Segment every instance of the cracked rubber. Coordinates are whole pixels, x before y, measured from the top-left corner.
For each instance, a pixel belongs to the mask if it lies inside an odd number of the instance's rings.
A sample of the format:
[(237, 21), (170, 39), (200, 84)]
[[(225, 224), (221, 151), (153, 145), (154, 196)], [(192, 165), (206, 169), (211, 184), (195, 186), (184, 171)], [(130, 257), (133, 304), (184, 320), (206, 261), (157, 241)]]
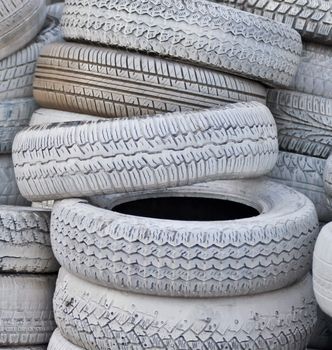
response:
[(291, 187), (299, 191), (308, 197), (314, 204), (316, 208), (319, 220), (325, 222), (332, 221), (332, 209), (330, 201), (325, 192), (323, 177), (326, 160), (314, 157), (287, 152), (280, 151), (279, 154), (278, 160), (269, 177), (278, 182)]
[(216, 349), (252, 349), (304, 350), (316, 319), (316, 306), (313, 295), (311, 276), (292, 286), (273, 292), (252, 296), (228, 298), (170, 298), (121, 292), (89, 283), (70, 274), (62, 268), (59, 273), (54, 300), (54, 310), (56, 322), (61, 332), (66, 339), (74, 344), (87, 350), (126, 349), (144, 350), (171, 349), (205, 350)]
[(228, 74), (173, 61), (126, 51), (96, 47), (72, 43), (48, 45), (44, 48), (37, 62), (34, 84), (34, 96), (40, 106), (48, 108), (95, 115), (102, 117), (130, 117), (136, 115), (146, 115), (166, 112), (185, 111), (204, 109), (218, 106), (233, 102), (245, 102), (256, 101), (266, 104), (266, 88), (259, 83)]
[[(285, 287), (302, 278), (311, 269), (312, 253), (319, 227), (317, 216), (313, 204), (303, 195), (285, 186), (270, 181), (254, 180), (226, 180), (155, 192), (116, 195), (92, 199), (93, 203), (111, 210), (106, 210), (77, 199), (72, 199), (56, 202), (52, 210), (51, 227), (52, 248), (59, 263), (69, 271), (91, 282), (113, 288), (147, 294), (194, 297), (214, 297), (253, 294)], [(147, 198), (178, 197), (182, 196), (221, 199), (245, 203), (254, 208), (264, 208), (263, 214), (245, 219), (206, 222), (159, 219), (122, 214), (111, 209), (119, 203), (129, 202)]]
[(180, 112), (143, 117), (103, 120), (34, 126), (17, 134), (13, 146), (13, 156), (16, 178), (22, 195), (32, 201), (88, 196), (100, 194), (126, 192), (173, 187), (211, 180), (256, 177), (271, 171), (277, 159), (278, 150), (276, 125), (270, 111), (263, 105), (256, 102), (229, 104), (218, 109), (193, 112)]
[(279, 144), (281, 150), (312, 156), (322, 158), (327, 158), (331, 151), (332, 139), (332, 99), (296, 92), (284, 90), (268, 90), (267, 105), (271, 111), (277, 124)]
[(50, 240), (50, 212), (43, 210), (29, 207), (9, 206), (0, 206), (0, 271), (3, 273), (42, 273), (57, 272), (59, 266), (52, 252)]
[(98, 0), (66, 0), (62, 21), (63, 37), (69, 41), (83, 41), (135, 50), (167, 56), (192, 62), (198, 64), (258, 80), (272, 85), (289, 86), (295, 74), (298, 65), (302, 47), (300, 35), (294, 30), (283, 24), (277, 23), (269, 19), (257, 16), (208, 1), (200, 0), (140, 0), (133, 2), (129, 0), (111, 0), (103, 3)]
[(52, 297), (54, 291), (56, 276), (48, 275), (43, 276), (39, 275), (19, 274), (14, 275), (6, 274), (0, 274), (0, 346), (15, 346), (47, 344), (52, 333), (55, 328), (55, 324), (53, 316)]
[(323, 312), (325, 312), (328, 316), (332, 317), (332, 257), (331, 253), (332, 247), (332, 224), (330, 223), (323, 227), (318, 237), (315, 247), (314, 251), (313, 266), (313, 281), (315, 296), (318, 303)]
[(12, 163), (11, 155), (0, 154), (0, 205), (28, 205), (28, 201), (22, 197), (18, 188), (15, 178), (13, 162)]
[(0, 153), (11, 153), (12, 145), (15, 135), (21, 130), (29, 125), (30, 119), (33, 112), (39, 107), (33, 98), (23, 98), (21, 99), (16, 99), (0, 102)]
[(290, 88), (296, 91), (302, 92), (332, 99), (332, 47), (311, 43), (303, 43), (304, 46), (300, 63), (295, 78)]
[(42, 27), (47, 14), (46, 4), (44, 0), (2, 0), (0, 8), (0, 60), (11, 55), (12, 54), (28, 44), (38, 33)]
[(37, 59), (43, 46), (49, 43), (61, 40), (61, 35), (59, 21), (58, 19), (51, 17), (47, 17), (43, 29), (30, 44), (6, 58), (1, 60), (0, 61), (0, 101), (16, 98), (25, 97), (31, 97), (33, 93), (32, 86)]
[(278, 22), (284, 23), (298, 31), (305, 40), (314, 41), (330, 45), (332, 44), (332, 4), (330, 0), (273, 0), (211, 0), (220, 3), (226, 3), (239, 9), (272, 19)]

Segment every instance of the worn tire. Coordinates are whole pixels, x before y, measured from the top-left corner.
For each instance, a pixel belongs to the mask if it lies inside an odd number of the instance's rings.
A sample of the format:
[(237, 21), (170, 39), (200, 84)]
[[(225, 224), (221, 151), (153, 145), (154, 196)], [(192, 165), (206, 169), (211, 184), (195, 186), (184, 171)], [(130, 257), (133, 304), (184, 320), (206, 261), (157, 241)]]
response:
[(332, 47), (311, 43), (304, 43), (304, 47), (300, 63), (295, 77), (291, 86), (292, 89), (296, 91), (328, 98), (332, 99)]
[(242, 178), (259, 176), (271, 171), (277, 159), (278, 149), (276, 127), (271, 113), (265, 106), (255, 102), (226, 105), (214, 110), (206, 110), (195, 112), (182, 112), (135, 118), (103, 120), (34, 126), (17, 134), (13, 146), (13, 157), (17, 182), (22, 194), (31, 201), (39, 201), (121, 192), (127, 192), (178, 186), (223, 178)]
[(83, 349), (73, 344), (63, 337), (60, 332), (58, 328), (53, 332), (53, 333), (51, 338), (49, 342), (47, 350), (83, 350)]
[(274, 85), (288, 86), (295, 75), (302, 47), (300, 35), (285, 25), (278, 23), (266, 18), (259, 17), (224, 6), (203, 0), (140, 0), (136, 2), (113, 0), (102, 3), (97, 0), (90, 0), (83, 2), (79, 0), (66, 0), (62, 21), (62, 28), (64, 37), (69, 40), (78, 40), (142, 51), (185, 60), (222, 70)]
[(72, 343), (87, 350), (151, 349), (236, 349), (245, 348), (254, 350), (263, 349), (259, 344), (264, 344), (264, 349), (276, 349), (275, 344), (280, 344), (279, 350), (303, 350), (309, 339), (316, 317), (316, 306), (313, 295), (311, 278), (309, 277), (291, 287), (273, 292), (247, 297), (225, 298), (172, 298), (152, 296), (121, 292), (92, 284), (76, 277), (61, 268), (54, 298), (54, 311), (56, 322), (63, 336)]
[(49, 45), (44, 48), (37, 63), (34, 84), (34, 96), (40, 106), (48, 108), (95, 115), (102, 117), (130, 117), (136, 115), (144, 115), (178, 111), (188, 111), (216, 107), (232, 102), (242, 102), (257, 101), (266, 104), (266, 88), (259, 83), (228, 74), (173, 61), (126, 51), (96, 47), (71, 43)]
[(47, 6), (47, 14), (50, 16), (55, 17), (60, 20), (61, 19), (64, 7), (64, 3), (62, 2), (58, 2), (54, 3), (50, 4), (52, 5)]
[(19, 131), (28, 126), (33, 112), (37, 109), (38, 105), (33, 98), (23, 98), (21, 99), (16, 99), (0, 102), (0, 153), (11, 153), (12, 144), (15, 136)]
[(332, 141), (332, 99), (325, 98), (286, 90), (269, 90), (267, 101), (267, 105), (270, 109), (274, 117), (277, 124), (279, 144), (281, 150), (322, 158), (327, 158), (331, 150)]
[(49, 275), (44, 276), (40, 275), (16, 274), (17, 275), (0, 274), (0, 346), (14, 346), (47, 344), (50, 337), (55, 327), (55, 324), (53, 316), (52, 299), (55, 283), (55, 276)]
[(0, 205), (27, 205), (29, 202), (25, 199), (21, 195), (16, 182), (15, 178), (13, 162), (12, 163), (11, 155), (0, 154)]
[(52, 252), (50, 241), (50, 212), (43, 210), (29, 207), (9, 206), (0, 206), (0, 271), (3, 273), (44, 273), (57, 272), (59, 266)]
[(331, 253), (332, 247), (332, 222), (323, 227), (318, 237), (315, 247), (314, 251), (313, 266), (313, 279), (315, 296), (318, 303), (323, 312), (325, 312), (328, 316), (332, 317), (332, 257)]
[(46, 4), (44, 0), (36, 0), (32, 1), (26, 0), (3, 0), (1, 4), (0, 23), (0, 60), (9, 56), (26, 45), (35, 37), (42, 27), (47, 14)]
[[(332, 159), (332, 153), (326, 161), (324, 172), (323, 174), (324, 188), (326, 192), (328, 197), (332, 200)], [(332, 201), (331, 204), (332, 206)]]
[(324, 43), (330, 45), (332, 44), (332, 5), (330, 0), (286, 0), (266, 0), (262, 1), (258, 0), (212, 0), (219, 3), (226, 3), (248, 12), (267, 17), (279, 22), (287, 24), (299, 32), (303, 38), (309, 41), (315, 41)]
[(40, 53), (41, 48), (47, 44), (61, 39), (61, 35), (59, 21), (58, 19), (51, 17), (47, 17), (43, 29), (31, 43), (24, 48), (16, 52), (4, 59), (0, 60), (0, 101), (16, 98), (25, 97), (31, 97), (33, 93), (32, 90), (32, 86), (36, 63), (38, 57)]
[(278, 182), (288, 186), (292, 187), (307, 196), (314, 204), (316, 208), (319, 220), (325, 222), (332, 221), (332, 210), (331, 203), (325, 192), (323, 177), (326, 160), (318, 158), (287, 152), (279, 152), (278, 160), (269, 177)]
[[(92, 282), (112, 288), (146, 294), (194, 297), (214, 297), (252, 294), (281, 288), (289, 285), (300, 279), (310, 271), (314, 244), (318, 233), (318, 221), (314, 206), (305, 196), (289, 188), (270, 181), (254, 180), (226, 180), (161, 191), (115, 195), (100, 199), (94, 199), (95, 203), (111, 210), (101, 209), (83, 201), (72, 199), (56, 202), (52, 210), (51, 229), (52, 248), (59, 263), (69, 271)], [(264, 208), (264, 213), (257, 216), (231, 220), (218, 215), (219, 220), (203, 222), (200, 218), (195, 221), (170, 220), (165, 214), (160, 218), (137, 216), (141, 214), (117, 212), (112, 210), (119, 203), (132, 202), (148, 198), (163, 198), (166, 197), (192, 197), (221, 199), (244, 203), (254, 208)]]

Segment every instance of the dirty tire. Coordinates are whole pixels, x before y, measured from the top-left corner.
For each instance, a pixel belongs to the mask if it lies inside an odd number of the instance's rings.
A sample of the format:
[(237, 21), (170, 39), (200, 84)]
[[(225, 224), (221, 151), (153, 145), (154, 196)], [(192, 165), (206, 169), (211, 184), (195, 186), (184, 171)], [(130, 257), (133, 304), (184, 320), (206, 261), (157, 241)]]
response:
[(33, 201), (40, 201), (111, 193), (126, 192), (173, 187), (223, 178), (242, 178), (259, 176), (269, 172), (276, 163), (278, 151), (276, 126), (270, 111), (263, 105), (255, 102), (226, 105), (214, 110), (205, 110), (197, 112), (181, 112), (134, 118), (103, 120), (34, 126), (17, 134), (13, 146), (13, 157), (18, 185), (23, 196)]
[(314, 349), (325, 350), (329, 350), (331, 349), (332, 339), (332, 321), (330, 317), (329, 317), (321, 311), (319, 307), (318, 306), (317, 321), (315, 327), (310, 339), (309, 346)]
[(38, 105), (33, 98), (24, 98), (20, 99), (16, 99), (0, 102), (0, 153), (11, 153), (12, 144), (15, 136), (18, 132), (29, 125), (30, 120), (32, 113), (36, 110)]
[(32, 1), (26, 0), (3, 0), (1, 4), (0, 17), (0, 59), (7, 57), (28, 44), (37, 34), (43, 26), (47, 13), (46, 5), (44, 0), (36, 0)]
[(47, 17), (43, 29), (33, 41), (27, 46), (4, 59), (0, 60), (0, 101), (16, 98), (25, 97), (31, 97), (33, 92), (32, 87), (33, 80), (37, 59), (40, 53), (41, 48), (47, 44), (61, 39), (61, 35), (59, 21), (58, 19), (51, 17)]
[(83, 349), (73, 344), (64, 338), (61, 334), (58, 328), (53, 332), (53, 333), (48, 346), (47, 350), (83, 350)]
[(19, 274), (13, 275), (4, 274), (0, 276), (0, 346), (32, 345), (47, 344), (52, 333), (55, 328), (55, 324), (53, 316), (52, 299), (56, 277), (48, 274), (44, 276), (40, 275)]
[(59, 266), (53, 255), (50, 242), (50, 212), (39, 209), (29, 207), (9, 206), (0, 206), (0, 271), (3, 273), (42, 273), (57, 272)]
[(226, 3), (248, 12), (267, 17), (279, 22), (287, 24), (299, 32), (303, 38), (312, 41), (320, 42), (326, 44), (332, 44), (332, 4), (330, 0), (286, 0), (266, 0), (262, 1), (258, 0), (212, 0), (219, 3)]
[[(62, 268), (59, 273), (54, 300), (54, 310), (56, 322), (62, 335), (72, 343), (87, 350), (128, 349), (199, 349), (245, 348), (255, 350), (263, 348), (258, 344), (272, 344), (267, 349), (276, 349), (275, 344), (280, 344), (277, 350), (303, 350), (309, 339), (310, 334), (316, 320), (316, 306), (313, 295), (311, 278), (308, 277), (291, 287), (272, 292), (252, 296), (229, 298), (172, 298), (126, 293), (91, 284), (72, 275)], [(93, 328), (93, 332), (87, 330)]]
[[(327, 194), (329, 198), (332, 197), (332, 155), (330, 155), (328, 159), (326, 161), (323, 177), (324, 183), (324, 187)], [(331, 199), (332, 201), (332, 198)]]
[(47, 6), (47, 14), (50, 16), (55, 17), (60, 20), (61, 19), (64, 7), (64, 3), (62, 2), (58, 2), (51, 4), (52, 5)]
[(11, 155), (0, 154), (0, 205), (27, 205), (29, 202), (22, 197), (18, 188), (15, 178), (13, 162), (12, 163)]
[(245, 102), (256, 101), (266, 104), (266, 88), (259, 83), (228, 74), (173, 61), (126, 51), (96, 47), (72, 43), (47, 45), (43, 50), (37, 62), (34, 84), (34, 96), (40, 106), (53, 109), (57, 109), (106, 117), (129, 117), (137, 115), (146, 115), (166, 112), (185, 111), (204, 109), (218, 106), (233, 102)]
[(278, 161), (269, 176), (273, 180), (288, 186), (292, 187), (307, 196), (314, 204), (316, 208), (319, 220), (325, 222), (332, 221), (332, 209), (330, 201), (325, 192), (323, 176), (326, 160), (314, 157), (287, 152), (279, 152)]
[[(79, 199), (72, 199), (56, 202), (52, 210), (51, 229), (52, 248), (59, 263), (69, 271), (92, 282), (112, 288), (147, 294), (195, 297), (214, 297), (253, 294), (285, 287), (302, 278), (311, 269), (312, 253), (319, 226), (314, 206), (305, 196), (287, 187), (270, 181), (254, 180), (225, 180), (169, 190), (108, 196), (100, 201), (93, 199), (96, 204), (112, 209), (108, 210), (99, 208)], [(260, 215), (255, 211), (253, 217), (230, 220), (230, 216), (218, 214), (218, 221), (203, 222), (195, 215), (196, 221), (183, 221), (191, 218), (170, 220), (165, 212), (156, 218), (139, 216), (138, 212), (122, 213), (111, 210), (118, 204), (151, 198), (178, 197), (186, 197), (224, 199), (237, 202), (237, 198), (255, 208), (264, 207), (264, 213)], [(151, 211), (143, 202), (139, 204), (148, 216)]]
[(268, 90), (267, 105), (270, 109), (277, 123), (279, 144), (281, 150), (322, 158), (327, 158), (331, 151), (332, 143), (332, 99), (285, 90)]
[(103, 120), (106, 118), (95, 117), (97, 116), (88, 115), (57, 110), (40, 108), (35, 111), (32, 115), (29, 125), (32, 126), (48, 124), (57, 123), (61, 123), (77, 121), (90, 121)]
[(332, 244), (332, 222), (323, 227), (318, 237), (315, 247), (314, 251), (313, 266), (313, 279), (315, 296), (318, 303), (323, 312), (325, 312), (328, 316), (332, 317), (332, 258), (331, 254)]
[(304, 47), (299, 67), (293, 82), (291, 88), (297, 91), (324, 97), (331, 99), (332, 97), (332, 47), (311, 43), (304, 43)]
[(88, 0), (83, 3), (81, 0), (66, 0), (62, 21), (62, 27), (64, 38), (69, 40), (84, 41), (142, 51), (184, 60), (243, 76), (273, 85), (288, 86), (295, 75), (302, 47), (300, 35), (287, 26), (265, 18), (259, 17), (208, 1), (200, 0), (140, 0), (135, 2), (114, 0), (101, 3), (97, 0)]

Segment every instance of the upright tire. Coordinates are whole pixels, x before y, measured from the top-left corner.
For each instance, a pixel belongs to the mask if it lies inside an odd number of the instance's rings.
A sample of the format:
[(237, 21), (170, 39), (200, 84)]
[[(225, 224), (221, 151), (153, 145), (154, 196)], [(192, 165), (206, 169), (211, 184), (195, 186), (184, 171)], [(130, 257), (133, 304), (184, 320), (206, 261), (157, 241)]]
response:
[(295, 74), (302, 48), (300, 35), (295, 31), (287, 26), (266, 18), (259, 17), (208, 1), (202, 0), (140, 0), (136, 2), (113, 0), (102, 3), (98, 0), (90, 0), (83, 2), (79, 0), (66, 0), (62, 21), (62, 27), (64, 38), (70, 41), (84, 41), (167, 56), (192, 62), (250, 78), (274, 85), (289, 86)]
[(277, 159), (278, 150), (276, 126), (270, 111), (263, 105), (255, 102), (226, 105), (218, 109), (193, 112), (182, 112), (135, 118), (103, 120), (34, 126), (17, 134), (13, 146), (13, 157), (17, 182), (23, 196), (33, 201), (87, 196), (101, 194), (135, 191), (173, 187), (217, 179), (254, 177), (268, 173), (273, 167)]
[(233, 102), (245, 102), (256, 101), (266, 104), (266, 88), (259, 83), (225, 73), (165, 59), (122, 50), (104, 48), (72, 43), (50, 44), (43, 49), (37, 63), (34, 84), (34, 96), (40, 106), (75, 112), (95, 115), (101, 117), (130, 117), (136, 115), (144, 115), (178, 111), (188, 111), (216, 107)]
[(258, 350), (264, 345), (264, 349), (293, 350), (303, 350), (307, 344), (316, 319), (316, 306), (313, 295), (311, 278), (309, 277), (290, 287), (273, 292), (246, 297), (209, 299), (181, 298), (171, 298), (151, 296), (120, 292), (83, 281), (61, 269), (59, 275), (54, 300), (55, 319), (60, 331), (67, 340), (78, 346), (87, 350), (126, 349), (134, 348), (138, 350), (149, 349), (223, 349), (232, 348)]

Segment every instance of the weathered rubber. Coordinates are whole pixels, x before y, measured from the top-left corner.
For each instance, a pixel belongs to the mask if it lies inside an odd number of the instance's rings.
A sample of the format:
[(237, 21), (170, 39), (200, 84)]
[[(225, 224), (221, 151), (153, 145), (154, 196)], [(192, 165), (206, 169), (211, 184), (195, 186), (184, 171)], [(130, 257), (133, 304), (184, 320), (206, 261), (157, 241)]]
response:
[(55, 276), (49, 275), (40, 275), (18, 274), (12, 275), (4, 274), (0, 274), (0, 346), (18, 346), (47, 344), (52, 333), (55, 328), (55, 324), (53, 316), (52, 300), (55, 284)]
[(27, 0), (2, 0), (0, 10), (0, 59), (2, 59), (9, 56), (26, 45), (35, 37), (42, 27), (47, 14), (46, 4), (44, 0), (35, 0), (31, 1)]
[(318, 237), (315, 247), (314, 251), (313, 266), (313, 279), (315, 296), (318, 303), (323, 312), (325, 312), (328, 316), (332, 317), (332, 258), (331, 254), (332, 244), (332, 227), (331, 222), (323, 227)]
[(276, 343), (279, 350), (304, 350), (316, 319), (316, 306), (313, 295), (311, 278), (309, 277), (290, 287), (273, 292), (246, 297), (224, 298), (172, 298), (152, 296), (121, 292), (91, 284), (71, 275), (62, 268), (59, 274), (54, 300), (54, 308), (55, 318), (60, 331), (66, 339), (74, 344), (87, 350), (126, 349), (148, 350), (163, 349), (241, 349), (276, 349)]
[(142, 51), (180, 59), (229, 72), (274, 85), (289, 86), (295, 74), (302, 48), (300, 35), (295, 31), (287, 26), (266, 18), (260, 17), (205, 0), (140, 0), (133, 2), (129, 0), (110, 0), (104, 3), (97, 0), (66, 0), (62, 21), (63, 37), (69, 40), (84, 41)]
[(331, 203), (325, 192), (323, 177), (326, 160), (314, 157), (287, 152), (280, 151), (279, 154), (278, 161), (269, 176), (271, 178), (275, 181), (294, 188), (307, 196), (314, 204), (316, 208), (319, 220), (325, 222), (332, 221), (332, 210)]
[(19, 131), (28, 126), (32, 113), (37, 109), (38, 105), (33, 98), (23, 98), (21, 99), (16, 99), (0, 102), (0, 153), (11, 153), (12, 144), (15, 136)]
[(0, 205), (28, 205), (28, 201), (22, 197), (18, 188), (15, 178), (13, 162), (12, 163), (11, 155), (0, 154)]
[(34, 96), (40, 106), (48, 108), (95, 115), (102, 117), (130, 117), (136, 115), (146, 115), (167, 112), (196, 110), (214, 107), (233, 102), (244, 102), (257, 101), (266, 104), (266, 88), (259, 83), (228, 74), (173, 61), (126, 51), (96, 47), (71, 43), (47, 45), (43, 50), (37, 64), (34, 83)]
[(269, 172), (276, 163), (278, 151), (276, 127), (271, 113), (265, 106), (256, 102), (227, 105), (214, 110), (205, 110), (197, 112), (182, 112), (135, 118), (91, 121), (35, 126), (17, 134), (13, 146), (13, 157), (16, 177), (21, 193), (32, 201), (88, 196), (92, 195), (172, 187), (224, 178), (241, 178), (258, 176)]
[[(326, 161), (326, 162), (323, 175), (324, 187), (328, 197), (331, 199), (332, 195), (332, 154), (331, 154)], [(332, 206), (332, 201), (331, 204)]]
[(332, 99), (332, 47), (313, 43), (303, 43), (304, 46), (300, 63), (296, 75), (292, 84), (290, 88), (296, 91), (328, 98)]
[(48, 346), (48, 350), (83, 350), (83, 349), (71, 343), (62, 336), (58, 328), (53, 332), (53, 333)]
[(64, 7), (64, 3), (62, 2), (53, 2), (51, 5), (47, 6), (47, 14), (50, 16), (58, 18), (59, 20), (61, 19)]
[(43, 29), (31, 43), (22, 49), (16, 52), (4, 59), (0, 60), (0, 101), (16, 98), (25, 97), (32, 97), (32, 86), (36, 63), (36, 61), (40, 53), (42, 47), (49, 43), (61, 40), (61, 33), (58, 19), (51, 17), (47, 17)]
[(267, 105), (270, 109), (277, 123), (279, 144), (281, 150), (323, 158), (327, 158), (331, 151), (332, 139), (332, 99), (325, 98), (286, 90), (268, 90)]
[(288, 1), (280, 0), (211, 0), (221, 3), (226, 3), (229, 5), (234, 6), (242, 10), (250, 12), (258, 15), (267, 17), (279, 22), (287, 24), (299, 32), (301, 36), (309, 41), (316, 41), (331, 45), (332, 43), (332, 4), (330, 0), (286, 0)]
[(0, 206), (0, 271), (3, 273), (44, 273), (57, 272), (59, 266), (52, 252), (50, 240), (50, 211), (43, 210), (29, 207), (9, 206)]
[(223, 199), (248, 203), (252, 207), (265, 209), (263, 214), (245, 219), (221, 221), (183, 221), (126, 215), (115, 211), (102, 209), (83, 201), (72, 199), (56, 202), (52, 210), (51, 229), (52, 248), (59, 263), (69, 271), (94, 283), (117, 289), (155, 295), (198, 297), (214, 297), (253, 294), (285, 287), (300, 279), (310, 271), (314, 244), (318, 233), (319, 226), (314, 206), (305, 196), (287, 187), (270, 181), (254, 180), (225, 180), (164, 191), (114, 195), (94, 200), (95, 204), (112, 209), (117, 204), (148, 198), (181, 196)]

